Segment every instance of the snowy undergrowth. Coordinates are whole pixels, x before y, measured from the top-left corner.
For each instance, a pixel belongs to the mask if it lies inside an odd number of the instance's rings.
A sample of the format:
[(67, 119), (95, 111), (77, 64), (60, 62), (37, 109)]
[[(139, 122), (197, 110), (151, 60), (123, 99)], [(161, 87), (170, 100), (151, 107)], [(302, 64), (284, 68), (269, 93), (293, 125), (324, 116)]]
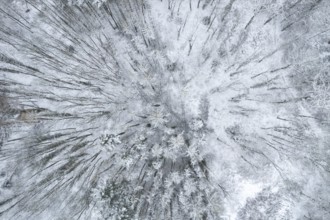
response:
[[(323, 72), (314, 74), (315, 81), (309, 83), (315, 90), (307, 95), (292, 82), (293, 74), (307, 63), (292, 48), (303, 47), (301, 42), (322, 40), (327, 33), (327, 21), (312, 30), (298, 28), (316, 13), (328, 14), (329, 3), (309, 0), (287, 1), (192, 0), (174, 1), (64, 1), (10, 1), (1, 3), (0, 55), (1, 91), (11, 103), (6, 118), (16, 118), (1, 149), (1, 165), (4, 166), (1, 211), (2, 218), (23, 219), (224, 219), (273, 219), (326, 218), (329, 214), (329, 193), (326, 186), (329, 181), (329, 152), (323, 128), (318, 125), (310, 111), (307, 103), (320, 103), (326, 108), (328, 75)], [(318, 50), (309, 55), (311, 60), (318, 59)]]

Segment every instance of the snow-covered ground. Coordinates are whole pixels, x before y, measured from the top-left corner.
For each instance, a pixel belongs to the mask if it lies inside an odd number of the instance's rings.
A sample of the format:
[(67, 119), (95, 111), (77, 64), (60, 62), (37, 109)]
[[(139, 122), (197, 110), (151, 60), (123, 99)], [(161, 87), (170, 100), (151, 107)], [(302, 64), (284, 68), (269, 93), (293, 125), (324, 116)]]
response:
[(328, 72), (330, 57), (330, 2), (325, 0), (151, 0), (97, 1), (30, 1), (0, 1), (0, 129), (0, 180), (2, 184), (0, 191), (0, 219), (243, 219), (330, 219), (330, 213), (330, 165), (330, 114), (330, 76)]

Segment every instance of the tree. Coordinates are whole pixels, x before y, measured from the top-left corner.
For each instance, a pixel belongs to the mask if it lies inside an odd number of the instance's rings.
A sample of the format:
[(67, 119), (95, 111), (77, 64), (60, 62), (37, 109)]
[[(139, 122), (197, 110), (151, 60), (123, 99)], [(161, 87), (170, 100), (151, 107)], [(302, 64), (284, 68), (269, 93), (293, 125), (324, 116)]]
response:
[[(328, 127), (317, 124), (306, 103), (327, 102), (328, 76), (325, 65), (315, 74), (318, 65), (311, 64), (302, 58), (301, 47), (311, 55), (320, 53), (315, 45), (306, 44), (311, 39), (320, 39), (326, 30), (322, 25), (314, 27), (311, 17), (315, 11), (327, 18), (329, 3), (318, 1), (251, 1), (243, 2), (232, 0), (223, 1), (146, 1), (142, 0), (106, 1), (19, 1), (1, 2), (0, 39), (0, 92), (5, 92), (4, 106), (16, 110), (19, 117), (4, 115), (13, 119), (17, 126), (8, 126), (12, 132), (6, 137), (0, 152), (0, 157), (9, 174), (6, 194), (0, 202), (0, 216), (13, 219), (42, 218), (49, 215), (73, 219), (219, 219), (233, 209), (240, 218), (278, 218), (284, 201), (294, 204), (284, 211), (295, 219), (293, 206), (301, 207), (314, 201), (316, 192), (330, 193), (321, 185), (328, 182), (329, 173), (327, 144), (322, 133)], [(229, 210), (228, 205), (240, 200), (239, 190), (241, 178), (259, 182), (263, 190), (253, 198), (236, 204)], [(322, 198), (310, 212), (326, 209), (327, 198)], [(278, 184), (284, 185), (279, 194), (272, 191)], [(282, 195), (291, 191), (290, 200)], [(291, 199), (300, 196), (305, 193), (304, 199)], [(310, 181), (311, 173), (318, 175)], [(304, 73), (300, 79), (300, 70)]]

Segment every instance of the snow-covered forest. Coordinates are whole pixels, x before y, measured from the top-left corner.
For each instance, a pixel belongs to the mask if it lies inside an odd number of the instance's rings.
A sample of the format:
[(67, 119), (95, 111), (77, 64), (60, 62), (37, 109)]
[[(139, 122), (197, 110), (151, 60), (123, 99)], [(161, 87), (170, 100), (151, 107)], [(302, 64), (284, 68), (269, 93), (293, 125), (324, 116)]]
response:
[(0, 0), (0, 219), (25, 220), (66, 220), (79, 219), (104, 220), (172, 220), (330, 220), (330, 0)]

